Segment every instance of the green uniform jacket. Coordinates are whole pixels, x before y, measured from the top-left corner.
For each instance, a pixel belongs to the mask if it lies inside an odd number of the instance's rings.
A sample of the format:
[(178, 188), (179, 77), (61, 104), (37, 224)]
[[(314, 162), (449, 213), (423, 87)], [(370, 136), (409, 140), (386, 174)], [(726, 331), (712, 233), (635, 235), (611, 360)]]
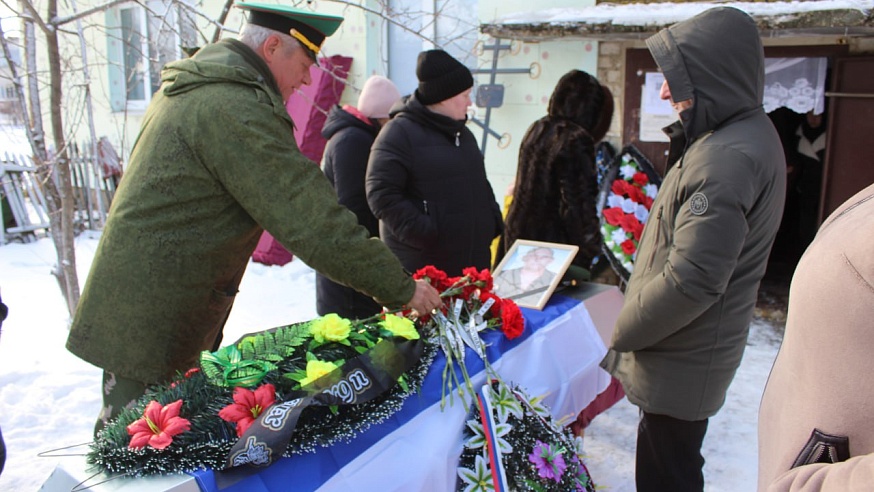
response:
[(741, 361), (761, 279), (782, 214), (785, 191), (785, 161), (777, 132), (762, 108), (764, 73), (763, 48), (754, 22), (745, 14), (734, 8), (715, 8), (650, 37), (646, 42), (667, 80), (674, 101), (693, 99), (695, 104), (681, 114), (682, 123), (668, 128), (671, 139), (671, 166), (653, 204), (640, 243), (624, 305), (618, 318), (611, 349), (602, 365), (621, 381), (629, 400), (644, 411), (690, 421), (704, 420), (715, 414), (724, 402), (726, 391)]
[(236, 40), (225, 40), (202, 48), (193, 58), (167, 64), (162, 73), (163, 85), (151, 102), (106, 224), (67, 341), (67, 349), (88, 362), (131, 379), (146, 382), (162, 381), (196, 364), (201, 350), (211, 349), (225, 321), (250, 256), (264, 228), (310, 266), (334, 280), (370, 294), (385, 305), (396, 306), (410, 301), (416, 286), (391, 252), (357, 223), (355, 216), (337, 203), (335, 193), (319, 168), (300, 153), (293, 136), (293, 125), (268, 67), (252, 50)]

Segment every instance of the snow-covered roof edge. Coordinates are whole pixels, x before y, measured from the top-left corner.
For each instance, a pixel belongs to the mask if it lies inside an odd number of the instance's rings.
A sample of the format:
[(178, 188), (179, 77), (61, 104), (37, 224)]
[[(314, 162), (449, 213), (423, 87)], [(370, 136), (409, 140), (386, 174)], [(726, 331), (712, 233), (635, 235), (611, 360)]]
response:
[(707, 2), (616, 4), (603, 4), (579, 9), (559, 8), (509, 14), (490, 23), (484, 23), (479, 27), (482, 32), (497, 38), (529, 40), (541, 40), (565, 37), (579, 37), (609, 39), (632, 39), (643, 38), (664, 28), (715, 6), (731, 6), (747, 12), (754, 18), (762, 32), (774, 35), (805, 35), (828, 34), (874, 36), (874, 0), (804, 0), (798, 1), (764, 2)]

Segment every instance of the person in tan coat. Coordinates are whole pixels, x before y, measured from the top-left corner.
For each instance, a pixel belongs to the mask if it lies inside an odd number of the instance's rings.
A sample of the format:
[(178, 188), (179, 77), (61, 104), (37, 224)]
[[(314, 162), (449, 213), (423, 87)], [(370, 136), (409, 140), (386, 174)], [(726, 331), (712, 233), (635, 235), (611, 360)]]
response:
[(874, 244), (871, 239), (874, 228), (874, 185), (870, 185), (843, 204), (825, 221), (798, 264), (791, 283), (788, 315), (784, 338), (767, 383), (759, 412), (759, 491), (874, 491), (874, 426), (871, 421), (874, 410), (874, 390), (867, 378), (874, 373), (874, 273)]

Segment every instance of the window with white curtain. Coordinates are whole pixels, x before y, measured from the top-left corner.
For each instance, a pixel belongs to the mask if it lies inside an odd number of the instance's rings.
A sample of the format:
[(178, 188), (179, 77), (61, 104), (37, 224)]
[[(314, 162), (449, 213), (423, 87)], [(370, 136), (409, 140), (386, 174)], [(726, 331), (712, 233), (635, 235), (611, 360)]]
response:
[(780, 107), (785, 107), (797, 113), (804, 114), (811, 111), (815, 114), (822, 114), (824, 110), (825, 98), (825, 83), (827, 68), (827, 57), (797, 57), (793, 58), (765, 58), (765, 83), (763, 105), (766, 112), (770, 112)]

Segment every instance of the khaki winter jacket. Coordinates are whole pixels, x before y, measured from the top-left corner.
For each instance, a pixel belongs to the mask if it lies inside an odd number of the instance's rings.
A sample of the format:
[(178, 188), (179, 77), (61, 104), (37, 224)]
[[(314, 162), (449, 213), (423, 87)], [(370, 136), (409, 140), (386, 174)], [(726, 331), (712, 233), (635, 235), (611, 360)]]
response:
[[(145, 382), (162, 381), (197, 364), (200, 351), (211, 348), (229, 312), (241, 278), (264, 228), (304, 262), (333, 279), (368, 293), (388, 305), (400, 305), (411, 299), (416, 285), (389, 250), (357, 223), (355, 216), (337, 203), (336, 195), (319, 168), (300, 153), (293, 137), (293, 125), (268, 66), (249, 48), (235, 40), (225, 40), (203, 48), (192, 58), (168, 64), (162, 73), (163, 84), (150, 105), (108, 219), (67, 342), (68, 349), (88, 362), (128, 378)], [(292, 294), (277, 291), (277, 300)]]
[[(871, 241), (874, 230), (874, 185), (870, 185), (843, 204), (826, 220), (799, 262), (791, 283), (788, 316), (783, 342), (766, 385), (759, 413), (759, 462), (758, 487), (760, 491), (830, 491), (839, 492), (870, 491), (874, 486), (874, 391), (870, 379), (874, 372), (874, 248)], [(811, 439), (814, 430), (838, 438), (849, 439), (842, 453), (840, 444), (830, 448), (816, 445), (829, 441), (823, 437)], [(814, 453), (804, 453), (806, 445), (813, 448)]]
[(671, 165), (652, 208), (640, 242), (624, 305), (617, 321), (611, 349), (602, 365), (621, 381), (629, 400), (646, 412), (692, 421), (709, 418), (721, 408), (728, 387), (741, 360), (761, 278), (781, 218), (785, 191), (785, 162), (779, 137), (761, 106), (763, 91), (763, 50), (755, 24), (747, 15), (733, 8), (715, 8), (649, 38), (646, 42), (664, 74), (676, 102), (692, 98), (695, 105), (681, 114), (682, 123), (665, 130), (671, 137)]

